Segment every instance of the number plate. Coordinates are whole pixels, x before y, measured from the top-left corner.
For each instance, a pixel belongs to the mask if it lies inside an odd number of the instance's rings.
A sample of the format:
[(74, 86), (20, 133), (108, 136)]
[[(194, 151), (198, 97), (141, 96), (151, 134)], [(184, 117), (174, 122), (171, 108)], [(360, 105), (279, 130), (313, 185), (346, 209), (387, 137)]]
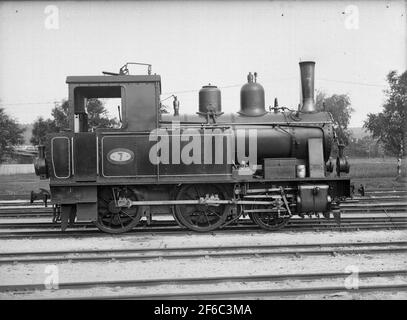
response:
[(107, 156), (108, 161), (113, 164), (123, 165), (132, 162), (134, 158), (134, 154), (131, 150), (123, 148), (115, 148), (108, 153)]

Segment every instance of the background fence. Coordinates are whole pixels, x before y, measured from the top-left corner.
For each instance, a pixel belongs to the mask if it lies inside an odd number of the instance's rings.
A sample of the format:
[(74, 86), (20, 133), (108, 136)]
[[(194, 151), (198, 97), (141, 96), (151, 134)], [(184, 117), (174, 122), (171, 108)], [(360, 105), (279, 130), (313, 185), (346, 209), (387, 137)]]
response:
[(34, 166), (31, 162), (31, 164), (8, 164), (0, 165), (0, 175), (5, 175), (24, 174), (30, 174), (35, 172), (34, 170)]

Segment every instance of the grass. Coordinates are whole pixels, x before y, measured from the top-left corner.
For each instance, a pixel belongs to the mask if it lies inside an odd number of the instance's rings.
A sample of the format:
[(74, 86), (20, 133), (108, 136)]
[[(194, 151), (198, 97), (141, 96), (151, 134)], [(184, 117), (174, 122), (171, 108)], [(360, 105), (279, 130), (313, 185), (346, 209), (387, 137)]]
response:
[(49, 189), (49, 180), (40, 180), (40, 178), (34, 174), (18, 174), (14, 175), (0, 175), (0, 197), (16, 195), (28, 195), (32, 191), (39, 191), (39, 188)]
[[(402, 164), (402, 178), (397, 180), (396, 181), (397, 169), (397, 160), (394, 158), (378, 158), (372, 159), (360, 158), (349, 158), (350, 166), (350, 173), (349, 175), (356, 186), (363, 184), (368, 188), (406, 188), (407, 184), (407, 163), (406, 159), (403, 159)], [(4, 198), (8, 196), (21, 195), (29, 195), (32, 190), (37, 191), (41, 188), (49, 189), (48, 180), (41, 180), (34, 174), (21, 174), (19, 175), (4, 175), (0, 176), (0, 198)]]
[(372, 159), (364, 158), (349, 158), (348, 160), (350, 164), (350, 171), (349, 175), (356, 187), (363, 183), (367, 189), (372, 188), (406, 188), (407, 184), (407, 160), (403, 158), (401, 169), (401, 178), (396, 179), (397, 177), (397, 158), (370, 158)]
[[(355, 178), (369, 178), (388, 177), (392, 177), (396, 178), (397, 174), (397, 160), (387, 158), (383, 159), (381, 158), (365, 159), (349, 158), (350, 168), (350, 175)], [(403, 159), (402, 164), (402, 177), (407, 177), (407, 164), (406, 159)]]

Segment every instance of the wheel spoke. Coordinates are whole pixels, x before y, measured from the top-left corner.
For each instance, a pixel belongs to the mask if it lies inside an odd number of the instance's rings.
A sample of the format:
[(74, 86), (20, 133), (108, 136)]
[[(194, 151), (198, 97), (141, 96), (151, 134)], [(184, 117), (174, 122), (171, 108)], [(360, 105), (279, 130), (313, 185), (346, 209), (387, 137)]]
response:
[(121, 210), (120, 212), (127, 216), (131, 219), (133, 220), (136, 218), (134, 216), (130, 216), (125, 210)]
[(206, 219), (208, 223), (208, 226), (212, 225), (211, 224), (206, 212), (205, 211), (203, 212)]
[(194, 189), (196, 192), (197, 197), (200, 198), (200, 196), (201, 198), (200, 193), (196, 185), (192, 185), (194, 186)]
[(208, 209), (208, 212), (212, 213), (218, 217), (220, 218), (221, 216), (215, 211), (211, 209)]
[(195, 215), (190, 214), (182, 216), (191, 224), (196, 224), (196, 220), (199, 219), (199, 215)]
[(120, 212), (118, 215), (118, 217), (119, 221), (122, 228), (124, 228), (124, 226), (120, 216)]

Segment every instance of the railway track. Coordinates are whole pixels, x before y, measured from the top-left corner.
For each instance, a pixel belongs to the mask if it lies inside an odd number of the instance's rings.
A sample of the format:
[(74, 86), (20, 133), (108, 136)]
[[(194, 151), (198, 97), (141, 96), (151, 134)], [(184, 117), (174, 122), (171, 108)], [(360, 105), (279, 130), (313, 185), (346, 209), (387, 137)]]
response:
[[(394, 292), (398, 293), (407, 291), (407, 284), (406, 280), (407, 270), (400, 270), (365, 271), (357, 273), (360, 284), (356, 287), (346, 287), (346, 280), (351, 274), (339, 272), (312, 273), (273, 274), (234, 276), (233, 275), (210, 277), (166, 278), (117, 281), (96, 281), (60, 283), (57, 290), (47, 290), (42, 283), (38, 284), (0, 285), (0, 294), (21, 298), (30, 298), (30, 294), (35, 293), (36, 299), (157, 299), (198, 299), (265, 298), (269, 297), (274, 298), (295, 297), (307, 295), (336, 294), (346, 292), (359, 295), (368, 292)], [(89, 295), (86, 290), (96, 290), (102, 291), (101, 293)], [(331, 284), (324, 286), (324, 281)], [(160, 286), (167, 289), (160, 291)], [(247, 284), (250, 284), (250, 289), (247, 289)]]
[[(351, 295), (388, 294), (403, 295), (407, 297), (407, 271), (402, 266), (387, 265), (387, 270), (364, 270), (358, 273), (358, 288), (346, 288), (344, 284), (350, 273), (340, 272), (292, 273), (281, 270), (276, 274), (270, 269), (271, 274), (234, 274), (202, 276), (181, 278), (155, 275), (151, 278), (118, 280), (113, 277), (106, 277), (110, 280), (86, 281), (60, 282), (57, 290), (46, 289), (43, 283), (0, 284), (0, 299), (32, 299), (202, 299), (295, 298)], [(202, 263), (198, 261), (232, 261), (242, 258), (257, 259), (287, 257), (288, 261), (294, 257), (311, 257), (307, 259), (345, 259), (349, 256), (386, 259), (387, 255), (401, 257), (407, 253), (407, 241), (373, 242), (338, 242), (334, 243), (289, 244), (273, 245), (230, 245), (186, 247), (183, 246), (102, 250), (88, 249), (20, 252), (0, 252), (0, 267), (7, 268), (14, 265), (34, 267), (44, 264), (82, 263), (89, 264), (103, 262), (155, 263), (155, 261), (168, 260)], [(119, 239), (134, 235), (172, 235), (178, 237), (197, 233), (179, 227), (169, 216), (155, 222), (149, 227), (145, 221), (132, 231), (122, 235), (113, 235), (102, 233), (92, 223), (78, 223), (64, 232), (60, 232), (60, 224), (51, 223), (52, 209), (38, 206), (27, 207), (25, 203), (14, 202), (0, 203), (0, 239), (58, 238), (73, 238), (102, 237)], [(388, 229), (407, 229), (407, 200), (403, 193), (391, 194), (376, 193), (365, 197), (357, 197), (341, 205), (342, 217), (340, 226), (332, 219), (293, 218), (285, 228), (278, 232), (379, 230)], [(271, 233), (253, 224), (247, 219), (242, 219), (238, 223), (209, 234), (253, 234)], [(372, 269), (382, 268), (369, 265)]]
[[(104, 233), (92, 226), (88, 225), (81, 226), (61, 232), (60, 227), (53, 226), (50, 228), (23, 230), (12, 230), (0, 231), (0, 239), (42, 238), (71, 238), (75, 237), (79, 238), (96, 237), (117, 237), (133, 235), (155, 235), (159, 234), (164, 235), (172, 235), (176, 236), (196, 234), (195, 232), (183, 229), (174, 223), (167, 225), (161, 225), (145, 227), (136, 227), (131, 231), (121, 235), (113, 235)], [(334, 222), (327, 224), (319, 223), (309, 224), (301, 223), (295, 224), (289, 223), (284, 229), (274, 232), (297, 232), (314, 231), (318, 232), (327, 231), (349, 231), (372, 230), (384, 230), (407, 229), (407, 222), (405, 219), (402, 221), (394, 221), (377, 222), (351, 223), (338, 225)], [(241, 234), (242, 232), (259, 233), (271, 233), (253, 224), (245, 224), (232, 225), (225, 228), (210, 232), (209, 234), (220, 234), (227, 233), (231, 234), (236, 233)]]
[[(308, 226), (313, 227), (327, 227), (344, 226), (351, 224), (368, 225), (372, 223), (377, 223), (381, 224), (392, 223), (402, 225), (403, 223), (407, 223), (407, 216), (404, 212), (399, 214), (401, 215), (395, 214), (387, 216), (382, 214), (382, 216), (356, 217), (349, 216), (341, 218), (341, 225), (338, 224), (332, 220), (318, 219), (310, 219), (306, 218), (302, 219), (295, 217), (288, 223), (288, 227), (304, 227)], [(32, 219), (28, 222), (15, 219), (0, 219), (0, 235), (2, 229), (47, 229), (60, 228), (60, 224), (47, 221), (43, 221), (46, 219)], [(177, 225), (171, 216), (166, 216), (169, 220), (155, 220), (149, 228), (160, 227), (176, 227)], [(94, 224), (89, 222), (77, 222), (69, 228), (73, 229), (95, 229)], [(242, 219), (236, 224), (239, 226), (248, 226), (246, 227), (256, 226), (248, 219)], [(136, 227), (136, 231), (148, 227), (144, 222), (140, 227)], [(2, 222), (2, 220), (6, 220), (6, 222)], [(233, 225), (230, 227), (234, 227), (237, 225)]]
[[(340, 207), (342, 212), (353, 212), (357, 211), (372, 212), (383, 212), (385, 209), (387, 212), (406, 211), (407, 207), (407, 202), (405, 197), (386, 197), (384, 198), (358, 198), (342, 203)], [(38, 217), (52, 217), (52, 207), (45, 207), (38, 205), (27, 205), (27, 203), (13, 204), (9, 202), (7, 205), (0, 203), (0, 218), (10, 218), (17, 217), (15, 218)]]
[(273, 245), (247, 245), (192, 247), (167, 247), (107, 250), (91, 250), (57, 251), (4, 252), (0, 253), (0, 264), (31, 263), (89, 262), (108, 261), (110, 260), (119, 261), (129, 260), (134, 261), (143, 260), (166, 259), (182, 259), (211, 258), (230, 258), (278, 256), (295, 256), (353, 254), (379, 254), (402, 253), (407, 252), (407, 241), (394, 241), (390, 242), (337, 243), (295, 244)]
[[(369, 293), (382, 293), (407, 294), (407, 269), (389, 269), (387, 270), (365, 270), (357, 273), (358, 280), (357, 287), (346, 287), (346, 280), (351, 274), (344, 272), (288, 273), (262, 274), (246, 274), (186, 277), (160, 277), (136, 279), (63, 282), (58, 284), (58, 288), (47, 289), (43, 283), (0, 284), (0, 299), (26, 298), (45, 299), (216, 299), (282, 298), (311, 297), (321, 295), (342, 295), (346, 294), (362, 296)], [(106, 250), (51, 251), (25, 252), (4, 252), (0, 254), (0, 265), (19, 264), (27, 263), (32, 266), (34, 264), (65, 263), (87, 263), (113, 261), (129, 261), (173, 259), (191, 261), (191, 259), (210, 259), (257, 258), (283, 256), (350, 255), (406, 254), (407, 248), (407, 241), (388, 241), (384, 242), (353, 242), (263, 245), (245, 245), (182, 247), (166, 247)]]

